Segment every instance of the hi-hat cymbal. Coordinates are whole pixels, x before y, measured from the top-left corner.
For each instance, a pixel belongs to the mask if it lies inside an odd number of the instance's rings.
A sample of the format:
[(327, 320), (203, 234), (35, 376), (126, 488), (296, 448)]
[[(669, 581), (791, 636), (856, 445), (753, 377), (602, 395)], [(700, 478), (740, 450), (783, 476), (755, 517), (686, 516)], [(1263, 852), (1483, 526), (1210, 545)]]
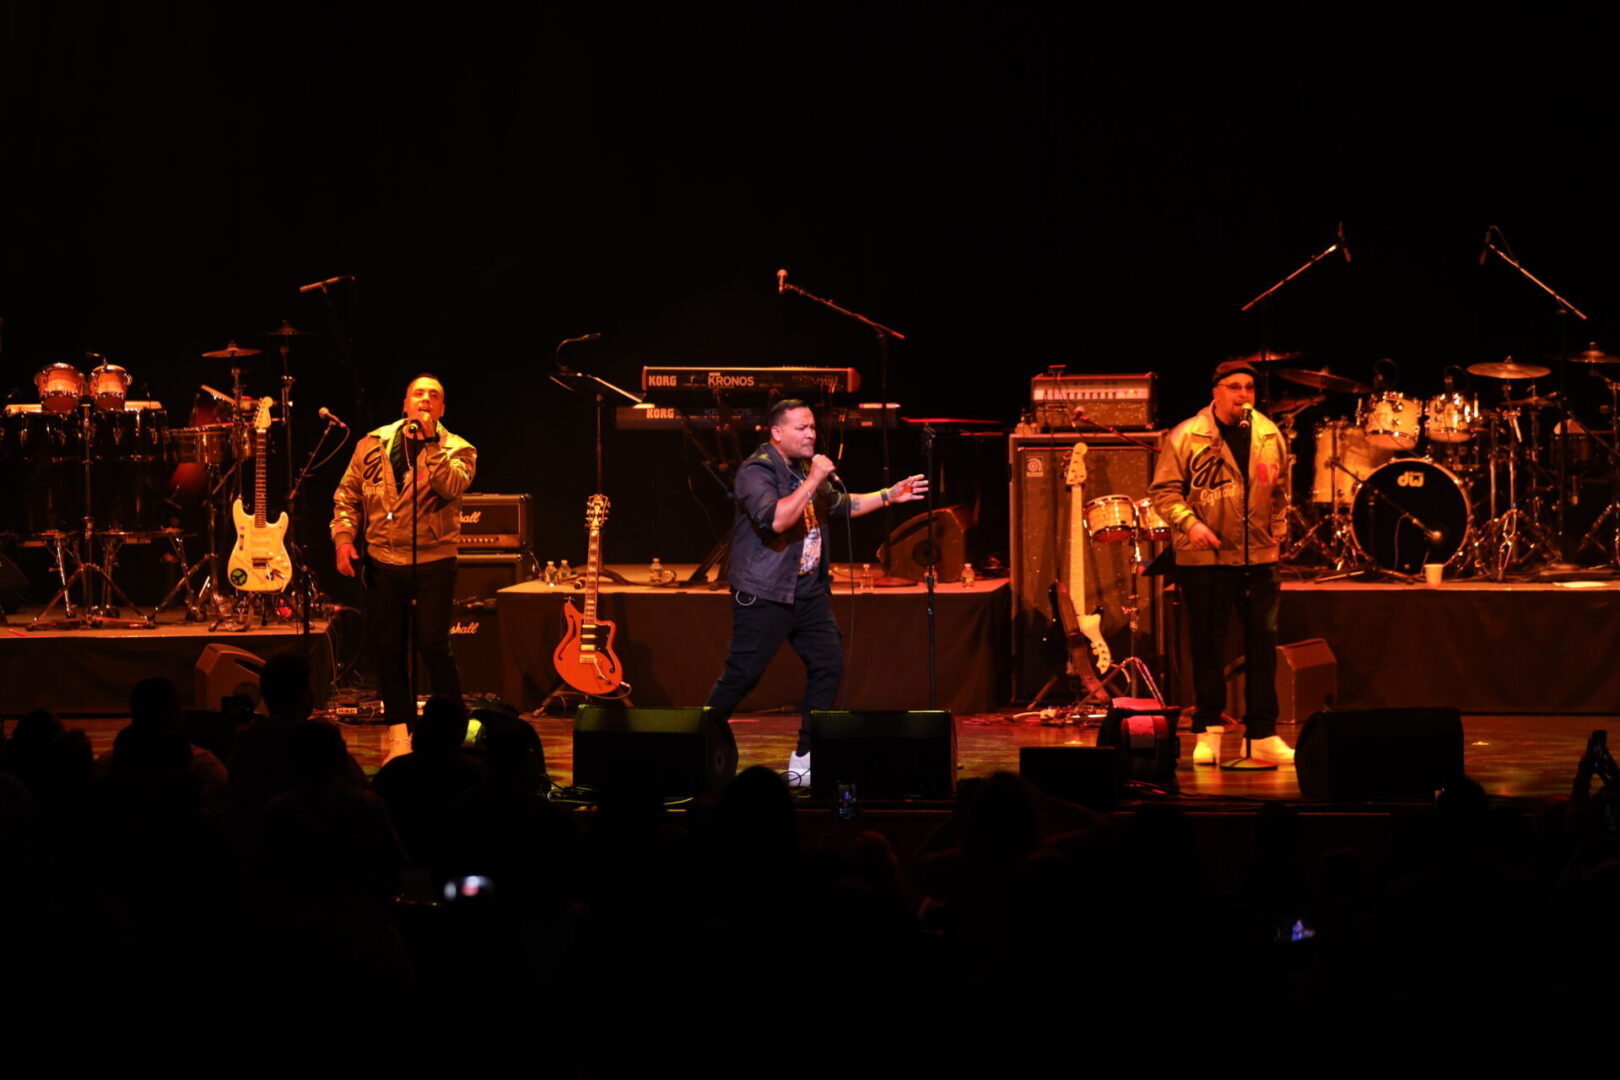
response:
[(260, 355), (262, 350), (251, 348), (242, 348), (233, 340), (223, 349), (201, 353), (202, 357), (212, 359), (230, 359)]
[(1507, 401), (1504, 407), (1515, 408), (1523, 407), (1538, 408), (1553, 408), (1562, 406), (1562, 396), (1556, 392), (1548, 395), (1534, 395), (1521, 399)]
[(1284, 380), (1301, 385), (1329, 391), (1354, 394), (1367, 394), (1372, 389), (1366, 384), (1341, 376), (1332, 374), (1325, 369), (1318, 371), (1302, 369), (1279, 369), (1274, 373)]
[(1574, 362), (1593, 364), (1620, 364), (1620, 357), (1612, 356), (1605, 353), (1594, 342), (1589, 344), (1589, 348), (1569, 358)]
[(1275, 351), (1265, 350), (1237, 356), (1231, 356), (1227, 357), (1228, 362), (1239, 361), (1251, 364), (1269, 363), (1300, 359), (1308, 354), (1302, 351)]
[(1486, 362), (1474, 364), (1467, 367), (1468, 373), (1484, 377), (1508, 380), (1533, 379), (1544, 377), (1551, 373), (1551, 369), (1540, 365), (1512, 363), (1511, 358), (1505, 362)]

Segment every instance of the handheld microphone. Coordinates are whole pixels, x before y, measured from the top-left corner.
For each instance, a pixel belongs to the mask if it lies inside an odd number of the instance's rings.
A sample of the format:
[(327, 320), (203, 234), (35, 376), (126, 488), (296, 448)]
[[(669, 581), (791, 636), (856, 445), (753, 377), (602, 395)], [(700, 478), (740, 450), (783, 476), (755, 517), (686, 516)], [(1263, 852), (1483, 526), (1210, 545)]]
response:
[(340, 275), (303, 285), (298, 287), (298, 293), (307, 293), (315, 291), (325, 291), (328, 287), (346, 281), (354, 281), (358, 279), (353, 275)]
[(342, 421), (326, 407), (320, 407), (318, 411), (318, 416), (332, 424), (347, 429), (348, 425)]
[(1252, 415), (1254, 411), (1252, 404), (1244, 403), (1239, 406), (1238, 427), (1244, 429), (1250, 428)]
[(781, 295), (785, 293), (786, 281), (788, 272), (784, 269), (778, 269), (777, 274), (778, 294)]

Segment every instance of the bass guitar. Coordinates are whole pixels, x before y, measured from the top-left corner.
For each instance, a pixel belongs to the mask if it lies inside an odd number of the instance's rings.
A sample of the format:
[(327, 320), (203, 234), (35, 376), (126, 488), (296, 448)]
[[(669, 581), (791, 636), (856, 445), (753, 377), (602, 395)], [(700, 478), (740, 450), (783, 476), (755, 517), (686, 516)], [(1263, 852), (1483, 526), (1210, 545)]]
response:
[(275, 399), (267, 396), (260, 400), (254, 426), (255, 476), (253, 513), (247, 513), (240, 498), (233, 501), (233, 516), (237, 538), (227, 562), (229, 584), (241, 591), (264, 592), (282, 592), (291, 581), (292, 565), (283, 540), (289, 525), (285, 511), (273, 522), (267, 521), (267, 433), (272, 423), (270, 411)]
[(564, 603), (565, 633), (554, 652), (554, 663), (559, 676), (574, 689), (594, 697), (612, 696), (623, 683), (622, 667), (612, 648), (616, 630), (614, 622), (597, 618), (598, 590), (600, 571), (600, 536), (610, 505), (606, 495), (596, 494), (588, 498), (586, 518), (589, 537), (587, 566), (582, 579), (585, 588), (583, 613), (575, 607), (572, 598)]
[(1084, 485), (1086, 477), (1084, 458), (1088, 448), (1083, 441), (1073, 447), (1065, 477), (1069, 490), (1070, 527), (1068, 536), (1066, 573), (1050, 585), (1049, 592), (1056, 622), (1061, 625), (1067, 649), (1070, 672), (1081, 678), (1089, 692), (1101, 689), (1100, 677), (1112, 668), (1111, 652), (1101, 631), (1101, 616), (1098, 610), (1088, 610), (1085, 598), (1086, 575), (1085, 562), (1086, 541), (1084, 521)]

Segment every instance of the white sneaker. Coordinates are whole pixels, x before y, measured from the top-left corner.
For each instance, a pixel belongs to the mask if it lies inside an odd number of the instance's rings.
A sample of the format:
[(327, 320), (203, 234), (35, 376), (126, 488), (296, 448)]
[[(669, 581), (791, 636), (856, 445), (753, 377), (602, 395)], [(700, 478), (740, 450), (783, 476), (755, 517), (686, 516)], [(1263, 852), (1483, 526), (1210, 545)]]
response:
[(1262, 739), (1252, 740), (1249, 745), (1249, 752), (1254, 758), (1280, 764), (1292, 764), (1295, 758), (1295, 752), (1278, 734)]
[(808, 789), (811, 785), (811, 764), (810, 753), (801, 754), (795, 753), (791, 755), (784, 775), (792, 789)]

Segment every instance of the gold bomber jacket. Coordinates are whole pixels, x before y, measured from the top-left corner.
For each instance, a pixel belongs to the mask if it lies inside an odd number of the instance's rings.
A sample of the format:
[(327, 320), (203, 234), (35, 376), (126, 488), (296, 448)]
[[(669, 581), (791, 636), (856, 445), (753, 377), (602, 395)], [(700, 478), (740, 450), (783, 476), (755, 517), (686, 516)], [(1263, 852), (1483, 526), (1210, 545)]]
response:
[[(1249, 563), (1277, 563), (1287, 528), (1290, 468), (1286, 443), (1275, 424), (1258, 412), (1252, 413), (1248, 512), (1242, 513), (1243, 483), (1234, 455), (1223, 440), (1211, 407), (1207, 407), (1172, 430), (1165, 440), (1148, 493), (1155, 511), (1172, 527), (1176, 562), (1180, 565), (1241, 565), (1243, 561), (1243, 520), (1249, 521)], [(1188, 531), (1199, 520), (1211, 528), (1221, 541), (1219, 550), (1195, 549), (1189, 544)]]
[(384, 565), (410, 565), (412, 508), (410, 498), (416, 471), (420, 470), (417, 516), (417, 561), (422, 562), (455, 557), (459, 546), (461, 498), (473, 482), (476, 465), (476, 449), (438, 423), (439, 442), (425, 444), (412, 468), (406, 471), (402, 487), (397, 487), (389, 458), (394, 442), (403, 437), (404, 419), (369, 432), (356, 446), (345, 475), (334, 493), (334, 514), (329, 528), (334, 544), (353, 543), (362, 536), (369, 556)]

